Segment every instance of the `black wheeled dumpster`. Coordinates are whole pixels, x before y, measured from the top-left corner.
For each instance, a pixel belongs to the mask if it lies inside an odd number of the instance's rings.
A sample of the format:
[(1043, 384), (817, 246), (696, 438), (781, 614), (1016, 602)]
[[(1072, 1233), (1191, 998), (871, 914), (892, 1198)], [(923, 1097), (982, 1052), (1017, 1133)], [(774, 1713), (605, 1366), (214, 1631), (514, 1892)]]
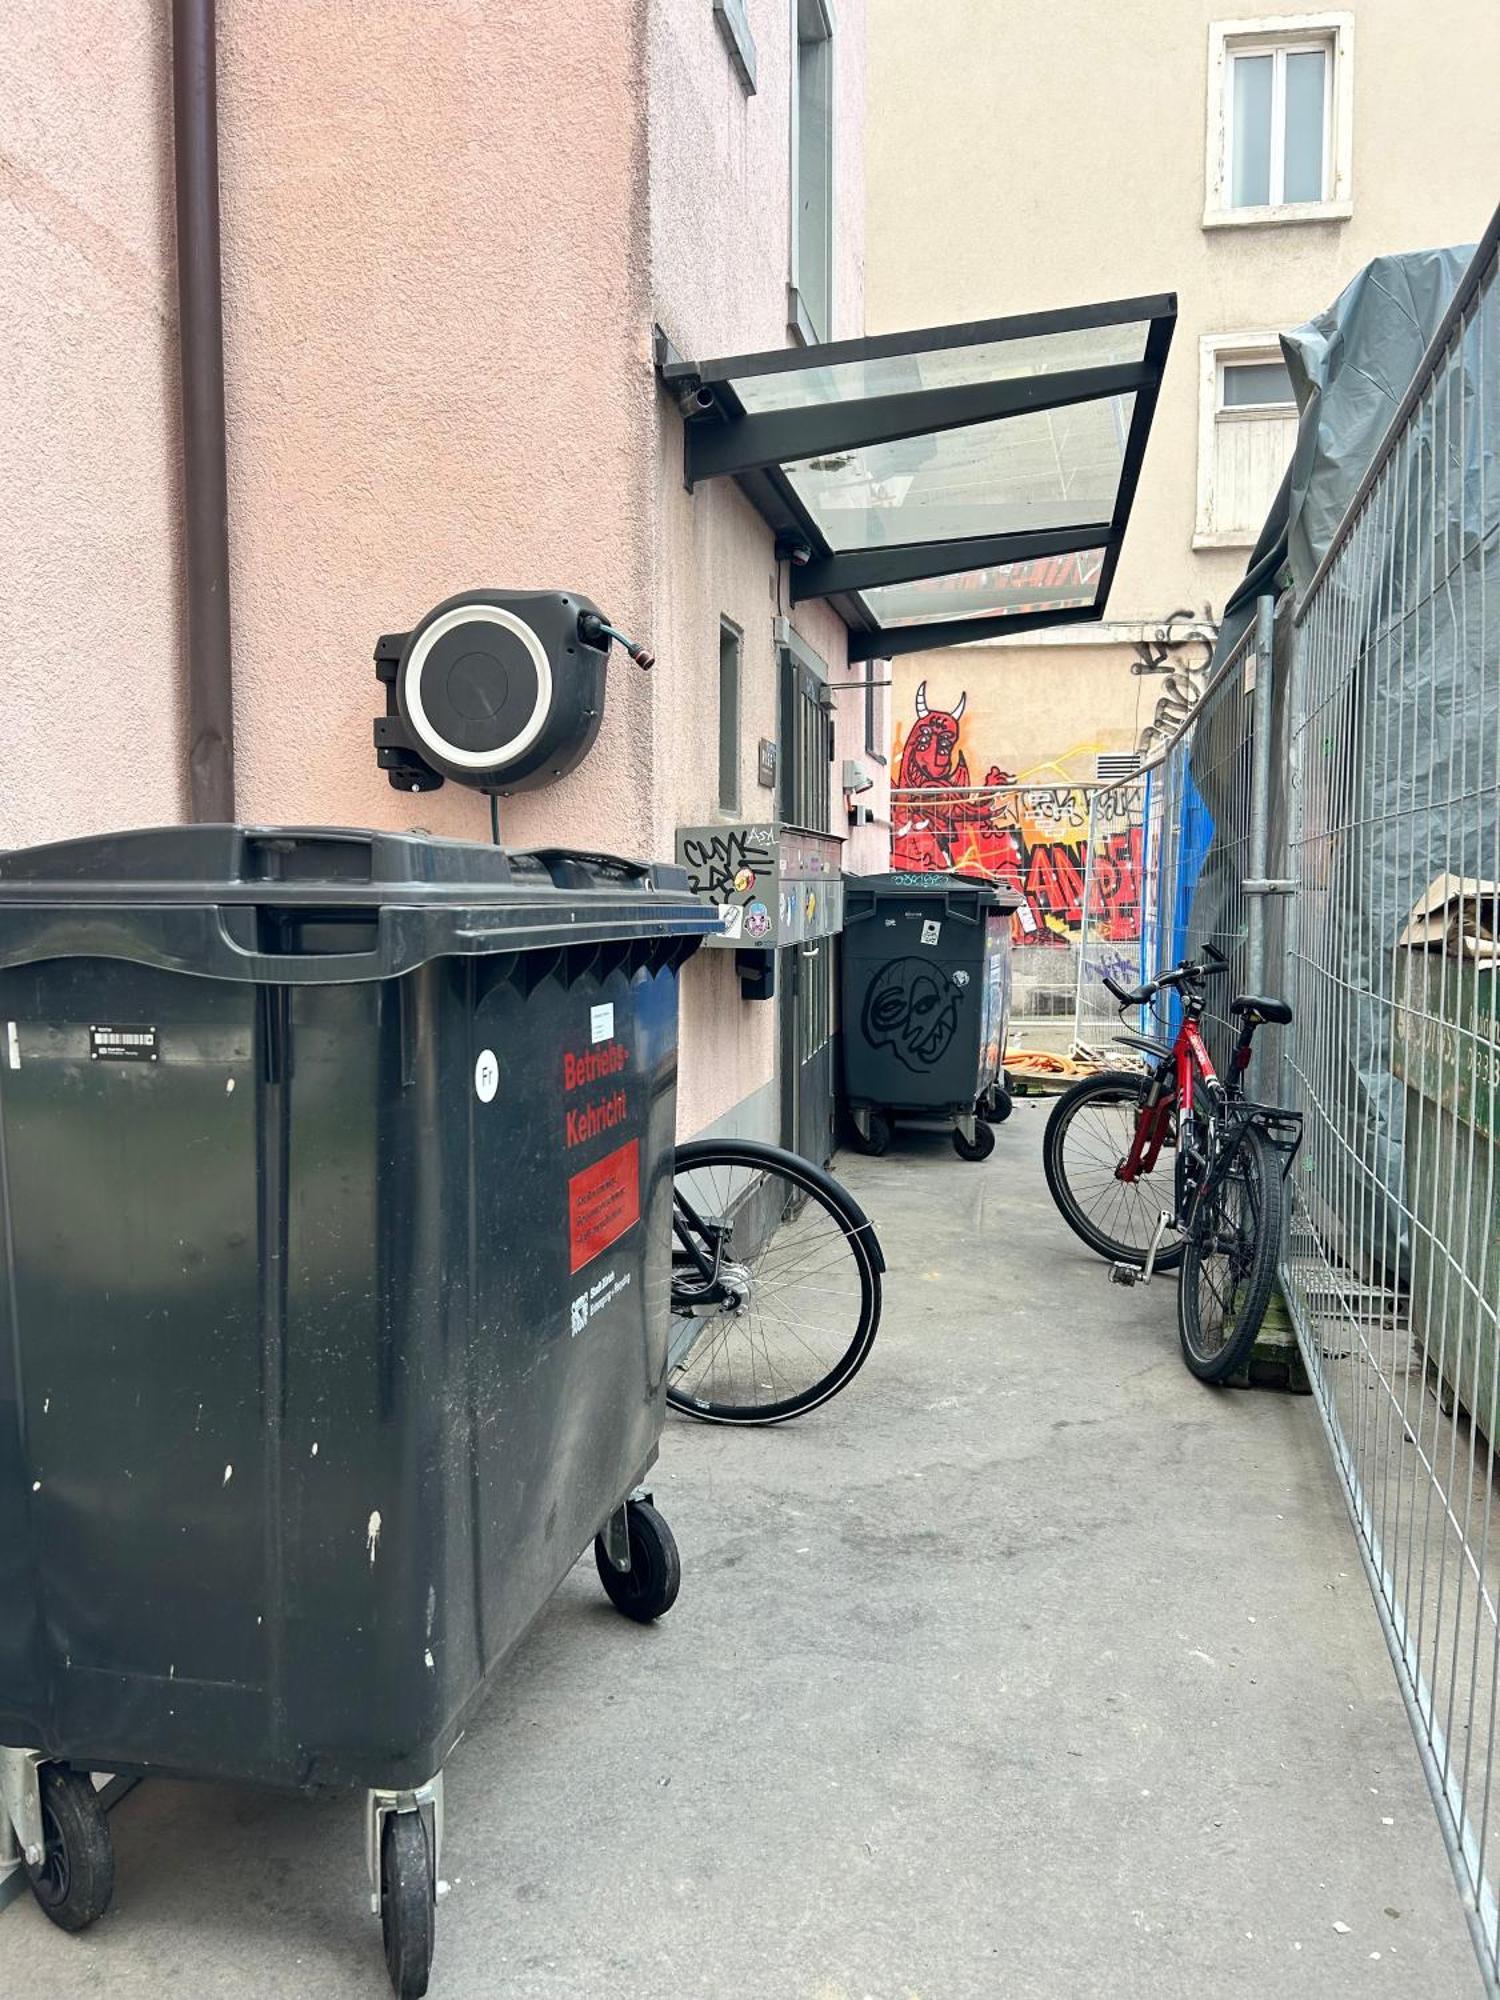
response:
[(857, 1142), (866, 1152), (884, 1153), (894, 1120), (904, 1116), (952, 1121), (954, 1147), (962, 1159), (984, 1160), (994, 1148), (992, 1126), (1010, 1114), (1003, 1064), (1010, 1000), (1010, 914), (1020, 900), (1010, 889), (963, 875), (890, 873), (846, 878), (842, 960), (842, 1040), (845, 1095)]
[(442, 1766), (492, 1674), (591, 1540), (611, 1598), (642, 1620), (668, 1608), (679, 1574), (669, 1531), (641, 1492), (663, 1421), (678, 968), (715, 919), (672, 868), (379, 833), (200, 826), (135, 832), (0, 855), (0, 1865), (24, 1865), (43, 1908), (68, 1929), (91, 1921), (108, 1901), (113, 1863), (87, 1772), (151, 1772), (365, 1792), (372, 1891), (398, 1993), (425, 1992), (438, 1879)]

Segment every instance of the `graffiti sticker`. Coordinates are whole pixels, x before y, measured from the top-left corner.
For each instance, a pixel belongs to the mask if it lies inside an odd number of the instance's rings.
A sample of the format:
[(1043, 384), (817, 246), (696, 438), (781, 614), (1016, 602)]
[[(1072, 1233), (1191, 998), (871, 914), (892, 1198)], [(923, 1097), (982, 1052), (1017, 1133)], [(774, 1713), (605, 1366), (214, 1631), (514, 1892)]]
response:
[(941, 921), (930, 919), (922, 921), (920, 941), (923, 946), (934, 946), (938, 944), (941, 932)]
[(749, 904), (745, 910), (744, 921), (744, 931), (746, 935), (759, 938), (766, 935), (770, 928), (770, 918), (766, 903), (758, 900)]
[(689, 874), (691, 891), (717, 902), (725, 901), (733, 894), (747, 894), (771, 869), (771, 836), (769, 828), (733, 828), (685, 841), (681, 854)]
[(910, 957), (889, 961), (871, 981), (864, 1003), (861, 1026), (866, 1041), (877, 1050), (887, 1049), (908, 1068), (919, 1073), (931, 1070), (946, 1054), (959, 1024), (960, 998), (928, 961)]

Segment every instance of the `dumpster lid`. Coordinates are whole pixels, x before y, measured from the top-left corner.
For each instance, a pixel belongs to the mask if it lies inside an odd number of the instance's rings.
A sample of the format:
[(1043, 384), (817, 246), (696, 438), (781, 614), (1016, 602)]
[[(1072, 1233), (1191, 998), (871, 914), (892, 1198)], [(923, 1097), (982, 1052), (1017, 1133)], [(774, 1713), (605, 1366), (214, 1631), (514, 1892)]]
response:
[(416, 834), (333, 827), (255, 827), (226, 824), (193, 824), (122, 831), (0, 853), (0, 905), (41, 901), (289, 903), (336, 900), (340, 905), (467, 902), (511, 888), (562, 881), (571, 889), (678, 887), (682, 872), (607, 855), (552, 849), (513, 854), (495, 845)]
[(361, 829), (201, 824), (130, 830), (0, 854), (0, 967), (62, 957), (122, 958), (207, 976), (300, 983), (351, 981), (394, 977), (432, 958), (616, 941), (700, 938), (721, 928), (720, 914), (691, 895), (683, 869), (602, 854), (553, 849), (517, 854), (483, 843)]
[(1470, 959), (1487, 966), (1500, 965), (1500, 883), (1444, 873), (1436, 877), (1415, 905), (1397, 943), (1403, 947), (1443, 952), (1452, 957)]
[(848, 876), (845, 881), (848, 889), (913, 896), (946, 897), (954, 887), (986, 891), (992, 907), (1007, 912), (1019, 907), (1023, 899), (1021, 894), (1008, 885), (983, 876), (958, 872), (942, 872), (890, 871), (881, 873)]

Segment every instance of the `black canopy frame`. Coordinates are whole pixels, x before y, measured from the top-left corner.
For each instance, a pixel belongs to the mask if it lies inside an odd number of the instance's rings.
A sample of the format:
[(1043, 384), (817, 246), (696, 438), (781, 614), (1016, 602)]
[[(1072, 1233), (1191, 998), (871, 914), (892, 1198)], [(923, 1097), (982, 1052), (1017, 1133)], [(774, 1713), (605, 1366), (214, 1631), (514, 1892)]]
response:
[[(677, 392), (686, 417), (685, 476), (689, 489), (701, 480), (732, 475), (771, 527), (782, 551), (792, 555), (791, 600), (828, 599), (848, 625), (850, 660), (881, 658), (1103, 617), (1135, 496), (1176, 318), (1176, 295), (1159, 294), (915, 331), (691, 362), (658, 335), (657, 360), (662, 381)], [(1109, 517), (991, 534), (834, 549), (788, 475), (787, 467), (858, 450), (1125, 396), (1134, 398)], [(1007, 372), (1001, 364), (980, 378), (867, 395), (797, 397), (790, 382), (777, 407), (747, 407), (739, 388), (780, 376), (809, 376), (841, 366), (924, 357), (1132, 325), (1145, 327), (1140, 357), (1093, 366)], [(1091, 603), (884, 625), (864, 594), (873, 589), (1083, 553), (1101, 558)]]

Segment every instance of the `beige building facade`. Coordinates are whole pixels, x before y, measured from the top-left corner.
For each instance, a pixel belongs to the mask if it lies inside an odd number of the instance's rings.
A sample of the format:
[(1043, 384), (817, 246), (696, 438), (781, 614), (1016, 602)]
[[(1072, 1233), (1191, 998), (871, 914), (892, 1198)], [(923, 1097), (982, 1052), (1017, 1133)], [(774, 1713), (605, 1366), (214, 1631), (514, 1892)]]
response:
[[(1500, 71), (1500, 11), (1488, 0), (1446, 0), (1417, 11), (1405, 0), (1349, 0), (1339, 9), (1236, 10), (1212, 0), (1089, 0), (1070, 9), (982, 0), (870, 0), (867, 322), (872, 332), (1058, 307), (1092, 299), (1175, 291), (1180, 313), (1133, 514), (1104, 621), (896, 660), (893, 675), (893, 774), (922, 702), (951, 714), (962, 697), (960, 743), (969, 777), (1092, 778), (1100, 753), (1128, 751), (1154, 712), (1166, 669), (1199, 666), (1288, 459), (1295, 420), (1276, 336), (1325, 308), (1365, 262), (1382, 253), (1473, 241), (1500, 191), (1500, 131), (1492, 81)], [(1160, 659), (1158, 674), (1132, 674), (1144, 649)]]
[[(728, 478), (684, 486), (684, 417), (657, 369), (659, 332), (684, 355), (724, 355), (863, 331), (864, 7), (775, 0), (591, 0), (587, 6), (331, 5), (221, 0), (217, 62), (236, 817), (245, 822), (376, 826), (488, 839), (488, 801), (454, 782), (418, 798), (392, 788), (373, 760), (374, 643), (454, 592), (479, 587), (574, 588), (657, 653), (649, 674), (614, 653), (598, 743), (570, 776), (500, 804), (503, 840), (671, 859), (679, 826), (778, 816), (759, 746), (777, 741), (791, 660), (825, 686), (835, 754), (820, 770), (821, 815), (853, 866), (884, 865), (884, 827), (856, 826), (840, 776), (867, 748), (866, 668), (848, 665), (845, 624), (825, 603), (791, 606), (772, 530)], [(0, 494), (7, 728), (0, 749), (0, 841), (11, 847), (188, 816), (183, 514), (170, 10), (154, 0), (34, 1), (9, 13), (0, 100), (0, 397), (7, 476)], [(719, 1126), (789, 1137), (779, 1083), (790, 980), (813, 961), (785, 951), (776, 999), (746, 999), (732, 950), (700, 952), (683, 976), (680, 1126), (684, 1136)]]

